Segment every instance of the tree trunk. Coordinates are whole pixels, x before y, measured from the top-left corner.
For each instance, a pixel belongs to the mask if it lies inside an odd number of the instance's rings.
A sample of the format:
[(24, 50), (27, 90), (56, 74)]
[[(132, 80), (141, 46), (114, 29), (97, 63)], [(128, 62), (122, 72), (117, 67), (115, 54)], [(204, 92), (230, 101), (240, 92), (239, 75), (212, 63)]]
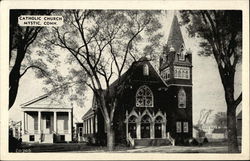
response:
[(236, 119), (236, 111), (234, 107), (230, 104), (227, 104), (228, 108), (227, 113), (227, 119), (228, 135), (228, 152), (231, 153), (238, 153), (239, 151), (237, 138), (237, 134)]
[(115, 141), (115, 137), (113, 128), (111, 124), (112, 123), (106, 123), (107, 131), (107, 146), (109, 151), (113, 151), (114, 149)]
[(25, 55), (25, 53), (23, 41), (21, 36), (19, 36), (19, 43), (17, 47), (17, 54), (16, 58), (15, 63), (9, 75), (9, 110), (12, 107), (15, 102), (19, 86), (19, 82), (21, 77), (20, 72), (21, 65)]
[(225, 95), (227, 106), (227, 123), (228, 141), (228, 152), (231, 153), (237, 153), (239, 152), (237, 139), (237, 135), (236, 118), (236, 110), (234, 98), (234, 88), (233, 86), (229, 86), (225, 88)]
[(18, 76), (19, 72), (17, 71), (11, 71), (10, 77), (9, 80), (9, 110), (12, 107), (15, 102), (18, 90), (20, 77)]

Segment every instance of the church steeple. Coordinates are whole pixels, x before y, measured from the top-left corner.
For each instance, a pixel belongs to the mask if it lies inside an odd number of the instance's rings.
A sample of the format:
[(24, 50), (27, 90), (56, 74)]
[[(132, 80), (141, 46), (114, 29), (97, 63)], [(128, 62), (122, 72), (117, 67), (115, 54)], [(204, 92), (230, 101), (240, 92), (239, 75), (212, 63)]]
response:
[(167, 43), (167, 50), (170, 51), (170, 48), (174, 49), (175, 51), (179, 51), (182, 45), (183, 43), (184, 45), (183, 37), (181, 32), (179, 23), (176, 15), (175, 14), (171, 25), (171, 26), (169, 35)]
[(178, 83), (185, 84), (191, 84), (192, 80), (191, 72), (192, 64), (192, 57), (191, 53), (187, 51), (184, 42), (179, 23), (176, 15), (174, 15), (170, 30), (169, 36), (167, 42), (168, 43), (164, 46), (162, 55), (160, 57), (160, 66), (159, 68), (160, 74), (165, 81), (169, 84), (174, 84)]

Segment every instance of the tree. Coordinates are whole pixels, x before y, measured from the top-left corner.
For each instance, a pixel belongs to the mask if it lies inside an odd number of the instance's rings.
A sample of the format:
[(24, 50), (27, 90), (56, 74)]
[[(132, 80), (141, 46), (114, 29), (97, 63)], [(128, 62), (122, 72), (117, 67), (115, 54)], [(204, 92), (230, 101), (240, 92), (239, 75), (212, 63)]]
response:
[[(107, 129), (107, 145), (109, 150), (114, 150), (114, 140), (113, 119), (119, 95), (123, 89), (123, 85), (120, 80), (123, 73), (127, 66), (138, 59), (140, 42), (144, 40), (142, 36), (148, 37), (152, 35), (157, 36), (153, 34), (161, 26), (156, 17), (158, 11), (125, 11), (103, 10), (72, 10), (70, 11), (63, 11), (62, 13), (65, 18), (65, 24), (61, 27), (53, 28), (52, 34), (48, 41), (52, 44), (60, 47), (69, 53), (68, 61), (71, 63), (76, 63), (82, 68), (78, 69), (71, 69), (75, 76), (76, 74), (82, 71), (86, 74), (88, 79), (85, 80), (85, 84), (93, 91), (100, 109), (104, 118)], [(117, 80), (115, 86), (111, 87), (111, 80)]]
[(184, 24), (185, 24), (190, 36), (193, 37), (197, 37), (201, 38), (200, 46), (203, 50), (199, 54), (204, 56), (208, 56), (213, 55), (217, 64), (219, 73), (221, 80), (225, 93), (225, 99), (227, 106), (227, 115), (228, 137), (228, 148), (229, 152), (239, 152), (237, 140), (236, 123), (236, 108), (242, 99), (242, 94), (235, 98), (234, 93), (235, 74), (236, 70), (241, 58), (242, 52), (242, 11), (218, 10), (207, 10), (191, 11), (187, 10), (180, 12)]
[(43, 28), (44, 27), (23, 27), (18, 25), (18, 17), (21, 15), (46, 15), (51, 14), (52, 10), (11, 10), (10, 13), (10, 27), (9, 54), (10, 71), (9, 76), (9, 109), (12, 107), (16, 99), (17, 94), (19, 86), (19, 82), (20, 80), (29, 69), (34, 68), (38, 69), (42, 74), (46, 75), (45, 71), (46, 67), (46, 66), (41, 60), (34, 61), (31, 63), (32, 59), (28, 59), (30, 63), (26, 63), (26, 65), (24, 65), (24, 60), (31, 57), (28, 55), (32, 52), (29, 50), (30, 46), (34, 43), (40, 32), (42, 32)]
[(227, 125), (227, 117), (226, 112), (219, 112), (215, 114), (214, 122), (213, 122), (216, 127), (219, 128), (225, 128)]

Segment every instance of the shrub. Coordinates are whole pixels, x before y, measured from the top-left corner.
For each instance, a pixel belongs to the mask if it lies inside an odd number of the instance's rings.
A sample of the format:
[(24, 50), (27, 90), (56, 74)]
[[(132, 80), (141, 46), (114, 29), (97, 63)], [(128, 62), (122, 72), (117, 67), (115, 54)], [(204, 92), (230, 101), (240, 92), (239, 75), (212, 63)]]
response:
[(208, 143), (208, 139), (205, 137), (203, 141), (204, 144)]
[(199, 144), (199, 142), (195, 139), (194, 138), (189, 140), (191, 141), (190, 144), (194, 146), (198, 146)]

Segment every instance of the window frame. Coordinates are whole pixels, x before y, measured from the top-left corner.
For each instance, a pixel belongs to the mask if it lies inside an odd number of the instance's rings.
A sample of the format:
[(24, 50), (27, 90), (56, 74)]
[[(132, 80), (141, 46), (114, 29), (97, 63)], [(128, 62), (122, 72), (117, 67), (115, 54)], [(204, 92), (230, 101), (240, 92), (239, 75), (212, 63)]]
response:
[(178, 55), (180, 55), (178, 57), (180, 61), (185, 61), (186, 57), (185, 59), (185, 52), (184, 54), (185, 50), (185, 47), (183, 43), (181, 47), (181, 48)]
[(46, 129), (52, 128), (51, 127), (51, 116), (50, 115), (46, 115), (45, 117), (46, 123), (45, 125)]
[(182, 133), (182, 122), (181, 121), (177, 121), (176, 124), (176, 133)]
[[(182, 108), (186, 109), (187, 100), (187, 96), (185, 91), (184, 88), (181, 88), (178, 92), (178, 108)], [(183, 93), (184, 95), (185, 96), (182, 95)], [(184, 104), (183, 105), (183, 106), (180, 105)], [(179, 98), (182, 97), (184, 98)], [(184, 100), (179, 100), (182, 99)]]
[(183, 121), (183, 131), (184, 133), (188, 133), (189, 131), (189, 124), (186, 120), (184, 123)]
[[(136, 107), (154, 107), (154, 96), (152, 91), (148, 86), (144, 85), (142, 86), (140, 86), (136, 92), (135, 98), (136, 96), (135, 103)], [(149, 100), (152, 102), (150, 104), (146, 102)], [(139, 95), (139, 91), (140, 93), (142, 89), (142, 95)], [(149, 92), (150, 95), (146, 95), (146, 92)], [(142, 103), (139, 103), (139, 99), (140, 99)]]
[(190, 68), (188, 67), (178, 66), (174, 66), (174, 78), (178, 79), (182, 79), (189, 80), (190, 78)]
[(145, 76), (149, 76), (149, 68), (148, 64), (144, 64), (143, 67), (143, 75)]

